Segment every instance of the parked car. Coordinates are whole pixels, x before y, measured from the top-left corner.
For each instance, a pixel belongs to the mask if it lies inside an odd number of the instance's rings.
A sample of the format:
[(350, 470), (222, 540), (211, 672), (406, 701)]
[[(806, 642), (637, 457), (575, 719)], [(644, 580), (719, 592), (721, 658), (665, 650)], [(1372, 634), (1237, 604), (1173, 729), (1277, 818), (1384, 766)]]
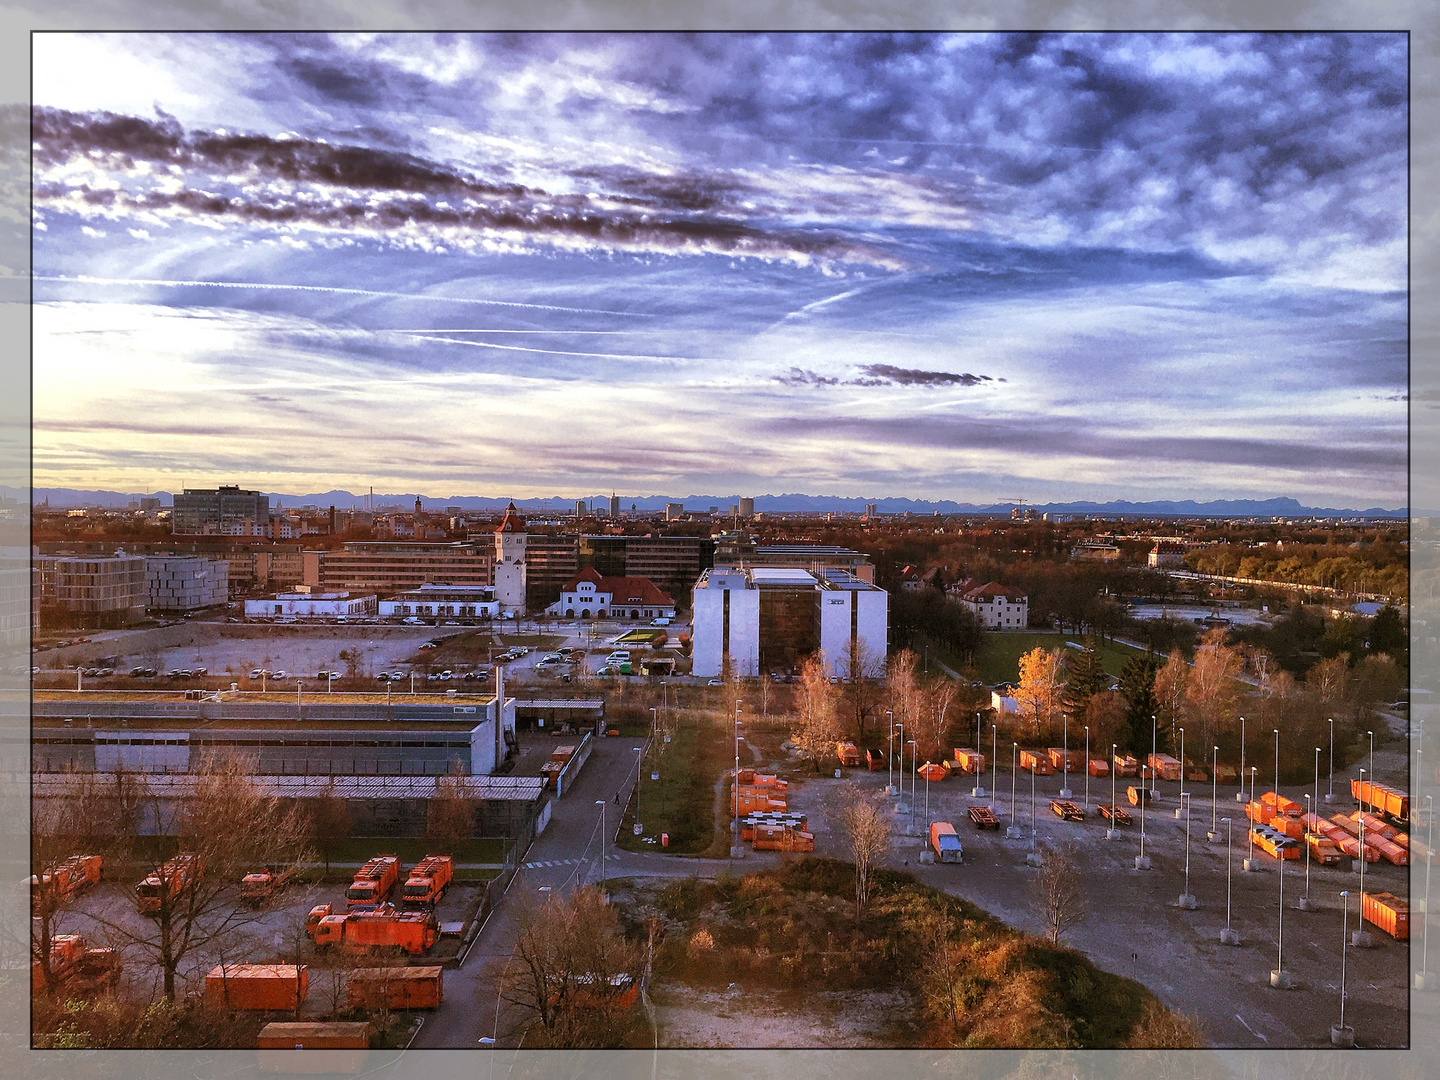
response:
[(385, 672), (381, 672), (375, 676), (377, 682), (387, 682), (391, 681), (391, 677), (389, 673)]
[(272, 672), (271, 677), (278, 680), (283, 680), (289, 677), (288, 673), (285, 670), (281, 669)]

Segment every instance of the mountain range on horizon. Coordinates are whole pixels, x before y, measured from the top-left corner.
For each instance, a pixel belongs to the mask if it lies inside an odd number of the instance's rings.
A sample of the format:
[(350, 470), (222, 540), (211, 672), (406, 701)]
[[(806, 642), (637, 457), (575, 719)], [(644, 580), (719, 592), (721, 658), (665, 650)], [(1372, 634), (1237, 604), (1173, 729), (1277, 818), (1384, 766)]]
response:
[[(1265, 499), (1094, 501), (1070, 501), (1027, 505), (1033, 512), (1106, 515), (1201, 517), (1356, 517), (1401, 520), (1409, 516), (1409, 509), (1308, 507), (1288, 496)], [(1018, 503), (1009, 500), (986, 504), (902, 498), (864, 498), (786, 493), (753, 496), (756, 512), (862, 513), (871, 502), (880, 513), (1008, 515)], [(164, 508), (173, 505), (170, 492), (129, 493), (69, 488), (35, 488), (31, 493), (32, 505), (123, 507), (142, 498), (160, 498)], [(512, 499), (475, 496), (428, 497), (410, 493), (376, 493), (372, 505), (411, 509), (418, 497), (424, 510), (439, 513), (452, 506), (465, 510), (501, 511)], [(620, 496), (621, 510), (662, 511), (668, 503), (682, 503), (688, 512), (704, 512), (716, 506), (723, 514), (741, 497), (694, 494), (681, 497), (662, 495)], [(368, 496), (334, 488), (326, 492), (302, 494), (267, 492), (273, 508), (306, 506), (357, 510)], [(570, 514), (578, 499), (551, 498), (513, 499), (517, 507), (528, 514)], [(585, 497), (585, 503), (608, 508), (610, 495), (600, 494)], [(0, 495), (17, 500), (24, 494), (23, 489), (0, 486)]]

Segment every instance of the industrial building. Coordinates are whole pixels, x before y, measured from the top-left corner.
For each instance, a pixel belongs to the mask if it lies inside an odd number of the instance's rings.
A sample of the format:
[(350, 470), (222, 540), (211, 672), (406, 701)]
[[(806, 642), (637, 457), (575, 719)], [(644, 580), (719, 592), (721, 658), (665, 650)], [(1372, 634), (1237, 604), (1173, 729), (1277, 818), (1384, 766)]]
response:
[(737, 675), (754, 676), (769, 670), (793, 668), (803, 656), (820, 649), (831, 676), (843, 676), (852, 647), (859, 648), (874, 664), (882, 664), (888, 648), (888, 593), (846, 571), (831, 567), (814, 572), (796, 567), (715, 567), (703, 573), (693, 589), (692, 672), (699, 677), (722, 676), (728, 664)]
[(229, 596), (228, 564), (225, 560), (189, 555), (147, 555), (145, 559), (149, 608), (160, 611), (189, 611), (225, 604)]
[(270, 519), (268, 496), (255, 491), (243, 490), (236, 485), (222, 485), (215, 489), (186, 489), (173, 497), (172, 531), (177, 534), (262, 535), (268, 530)]
[(38, 576), (39, 613), (42, 623), (118, 626), (143, 620), (148, 600), (146, 558), (118, 551), (112, 556), (89, 556), (38, 555), (33, 558)]
[(380, 618), (440, 617), (457, 619), (461, 621), (497, 618), (501, 610), (493, 587), (459, 586), (427, 584), (398, 594), (394, 597), (380, 600), (378, 608)]
[(245, 617), (254, 620), (300, 619), (315, 621), (372, 617), (378, 615), (378, 602), (375, 594), (353, 594), (347, 591), (325, 592), (312, 590), (307, 586), (298, 586), (295, 592), (281, 593), (262, 599), (249, 599), (245, 601)]

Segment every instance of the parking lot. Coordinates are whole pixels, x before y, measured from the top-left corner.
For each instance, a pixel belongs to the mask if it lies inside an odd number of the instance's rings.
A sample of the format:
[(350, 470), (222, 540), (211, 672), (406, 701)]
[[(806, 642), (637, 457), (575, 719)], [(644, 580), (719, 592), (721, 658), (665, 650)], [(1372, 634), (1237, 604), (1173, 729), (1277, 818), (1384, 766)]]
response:
[[(1175, 816), (1179, 783), (1159, 782), (1159, 797), (1145, 816), (1145, 853), (1151, 860), (1150, 870), (1136, 870), (1133, 858), (1140, 853), (1141, 815), (1114, 840), (1105, 840), (1107, 824), (1093, 808), (1110, 797), (1109, 781), (1091, 780), (1090, 810), (1084, 823), (1064, 821), (1048, 809), (1061, 787), (1060, 775), (1036, 777), (1032, 835), (1030, 773), (1017, 775), (1013, 811), (1009, 769), (1001, 771), (993, 805), (1001, 828), (981, 831), (969, 822), (971, 803), (991, 804), (989, 775), (984, 799), (969, 796), (975, 778), (958, 774), (929, 786), (929, 819), (952, 821), (964, 847), (963, 864), (921, 864), (926, 828), (925, 782), (912, 803), (907, 777), (904, 813), (895, 814), (888, 864), (974, 903), (1017, 928), (1039, 934), (1045, 932), (1035, 900), (1035, 870), (1026, 855), (1069, 840), (1076, 841), (1087, 893), (1089, 916), (1061, 939), (1107, 970), (1138, 979), (1173, 1010), (1197, 1016), (1209, 1045), (1233, 1047), (1329, 1046), (1329, 1025), (1338, 1022), (1342, 919), (1340, 890), (1350, 891), (1349, 930), (1357, 929), (1360, 874), (1347, 869), (1310, 867), (1310, 895), (1318, 910), (1298, 911), (1295, 903), (1305, 891), (1305, 858), (1285, 863), (1283, 962), (1296, 984), (1292, 991), (1273, 989), (1269, 980), (1277, 959), (1281, 884), (1277, 861), (1256, 850), (1254, 873), (1241, 869), (1247, 852), (1244, 810), (1232, 788), (1221, 788), (1215, 816), (1233, 818), (1230, 924), (1241, 936), (1238, 948), (1219, 944), (1219, 932), (1226, 924), (1226, 827), (1219, 823), (1216, 842), (1206, 841), (1211, 816), (1210, 787), (1192, 782), (1189, 891), (1198, 901), (1193, 911), (1176, 902), (1185, 888), (1185, 821)], [(1408, 1045), (1408, 947), (1368, 923), (1373, 948), (1348, 950), (1346, 1023), (1354, 1027), (1358, 1046)], [(831, 820), (840, 785), (855, 784), (881, 792), (889, 773), (847, 769), (843, 781), (825, 774), (792, 788), (791, 808), (807, 813), (818, 853), (849, 860), (846, 837)], [(1408, 870), (1382, 861), (1365, 866), (1365, 890), (1408, 894)], [(1074, 801), (1084, 804), (1084, 777), (1070, 774)], [(1351, 808), (1338, 794), (1333, 811)], [(1023, 836), (1006, 836), (1017, 819)], [(1281, 789), (1298, 800), (1302, 790)]]

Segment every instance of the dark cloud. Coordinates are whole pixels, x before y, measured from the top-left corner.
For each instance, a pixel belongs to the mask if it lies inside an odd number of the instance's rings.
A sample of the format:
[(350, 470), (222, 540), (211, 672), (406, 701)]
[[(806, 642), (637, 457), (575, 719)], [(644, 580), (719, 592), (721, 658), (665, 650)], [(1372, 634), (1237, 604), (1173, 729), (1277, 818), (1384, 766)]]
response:
[(774, 377), (776, 382), (791, 386), (860, 386), (865, 387), (901, 385), (906, 386), (973, 386), (998, 381), (987, 375), (978, 376), (968, 373), (958, 374), (946, 372), (903, 368), (886, 364), (874, 364), (861, 366), (862, 377), (845, 380), (822, 376), (810, 370), (793, 367), (785, 374)]

